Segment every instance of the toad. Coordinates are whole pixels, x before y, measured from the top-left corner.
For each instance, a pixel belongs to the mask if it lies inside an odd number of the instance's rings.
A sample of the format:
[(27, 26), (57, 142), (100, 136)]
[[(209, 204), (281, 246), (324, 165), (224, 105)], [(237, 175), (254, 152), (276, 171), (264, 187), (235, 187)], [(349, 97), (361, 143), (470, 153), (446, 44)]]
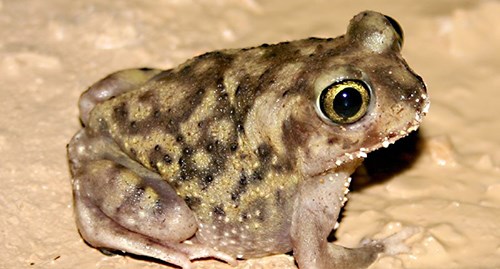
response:
[(99, 81), (82, 94), (79, 103), (82, 128), (70, 141), (68, 148), (77, 225), (84, 240), (94, 247), (105, 250), (116, 250), (155, 258), (188, 269), (193, 259), (216, 258), (235, 265), (237, 260), (292, 251), (300, 268), (361, 268), (369, 266), (381, 252), (386, 252), (392, 240), (367, 241), (352, 250), (326, 241), (346, 200), (351, 174), (371, 150), (387, 146), (417, 129), (429, 105), (425, 84), (410, 68), (402, 57), (403, 34), (401, 28), (394, 19), (372, 11), (365, 11), (352, 18), (345, 35), (334, 38), (314, 38), (248, 48), (221, 50), (200, 55), (174, 68), (165, 71), (147, 68), (119, 71)]

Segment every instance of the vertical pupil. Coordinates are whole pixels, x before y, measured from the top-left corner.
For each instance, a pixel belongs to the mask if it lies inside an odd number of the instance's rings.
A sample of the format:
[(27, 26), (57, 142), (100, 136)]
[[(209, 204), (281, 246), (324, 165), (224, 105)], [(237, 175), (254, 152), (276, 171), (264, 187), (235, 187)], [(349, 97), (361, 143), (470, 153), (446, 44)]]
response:
[(348, 87), (344, 89), (338, 93), (335, 97), (333, 101), (333, 109), (340, 117), (347, 118), (351, 117), (357, 114), (360, 109), (362, 105), (362, 95), (356, 89)]

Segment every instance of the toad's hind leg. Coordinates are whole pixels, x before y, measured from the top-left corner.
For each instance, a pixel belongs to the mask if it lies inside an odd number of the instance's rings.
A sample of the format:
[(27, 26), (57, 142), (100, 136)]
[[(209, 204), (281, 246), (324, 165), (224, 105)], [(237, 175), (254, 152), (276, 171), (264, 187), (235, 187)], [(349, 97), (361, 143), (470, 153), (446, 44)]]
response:
[(146, 68), (141, 68), (139, 69), (128, 69), (116, 72), (111, 74), (92, 85), (92, 86), (81, 95), (79, 102), (80, 117), (84, 125), (87, 125), (90, 111), (94, 108), (96, 104), (103, 102), (126, 92), (136, 89), (153, 77), (161, 72), (162, 70)]
[[(85, 131), (81, 131), (71, 140), (68, 151), (73, 178), (73, 187), (77, 224), (82, 237), (92, 246), (102, 249), (114, 249), (126, 252), (156, 258), (186, 268), (191, 268), (191, 260), (200, 258), (214, 257), (234, 264), (234, 259), (227, 255), (198, 244), (183, 242), (195, 235), (197, 228), (197, 222), (191, 210), (169, 185), (156, 174), (151, 172), (129, 159), (112, 146), (103, 138), (89, 138)], [(98, 152), (104, 144), (108, 145), (105, 152)]]

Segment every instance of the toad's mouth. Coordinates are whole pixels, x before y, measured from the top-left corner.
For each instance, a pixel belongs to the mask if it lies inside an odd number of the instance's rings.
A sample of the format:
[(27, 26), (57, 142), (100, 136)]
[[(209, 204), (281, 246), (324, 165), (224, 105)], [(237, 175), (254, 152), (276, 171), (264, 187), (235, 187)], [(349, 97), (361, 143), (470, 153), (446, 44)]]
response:
[(409, 128), (404, 131), (402, 131), (385, 136), (376, 143), (374, 143), (374, 146), (365, 148), (363, 147), (355, 151), (347, 152), (340, 156), (330, 159), (323, 161), (325, 162), (317, 167), (323, 167), (309, 174), (313, 177), (334, 173), (350, 171), (350, 173), (353, 173), (355, 169), (359, 166), (369, 153), (378, 149), (382, 148), (386, 148), (393, 144), (398, 140), (409, 135), (409, 134), (418, 129), (418, 124), (412, 123)]

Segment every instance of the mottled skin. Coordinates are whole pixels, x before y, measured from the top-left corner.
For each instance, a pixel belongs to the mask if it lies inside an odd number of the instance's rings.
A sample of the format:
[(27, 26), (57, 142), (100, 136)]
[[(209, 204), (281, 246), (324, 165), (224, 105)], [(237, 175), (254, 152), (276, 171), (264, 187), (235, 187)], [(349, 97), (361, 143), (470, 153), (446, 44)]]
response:
[[(202, 54), (171, 70), (136, 69), (117, 72), (98, 82), (82, 95), (80, 102), (81, 119), (84, 126), (71, 141), (68, 148), (78, 228), (86, 241), (96, 248), (117, 250), (153, 257), (186, 268), (191, 266), (190, 260), (206, 257), (214, 257), (235, 264), (234, 258), (248, 258), (293, 251), (300, 268), (361, 268), (370, 265), (379, 253), (387, 249), (390, 240), (369, 242), (357, 249), (348, 249), (327, 242), (327, 236), (334, 227), (340, 209), (345, 201), (351, 174), (369, 151), (389, 144), (416, 129), (428, 106), (424, 82), (407, 65), (401, 56), (402, 34), (394, 20), (374, 12), (363, 12), (352, 19), (346, 35), (331, 39), (314, 38), (250, 48), (218, 51)], [(353, 123), (335, 123), (325, 117), (318, 105), (319, 94), (333, 83), (348, 79), (361, 81), (371, 89), (367, 113)]]

